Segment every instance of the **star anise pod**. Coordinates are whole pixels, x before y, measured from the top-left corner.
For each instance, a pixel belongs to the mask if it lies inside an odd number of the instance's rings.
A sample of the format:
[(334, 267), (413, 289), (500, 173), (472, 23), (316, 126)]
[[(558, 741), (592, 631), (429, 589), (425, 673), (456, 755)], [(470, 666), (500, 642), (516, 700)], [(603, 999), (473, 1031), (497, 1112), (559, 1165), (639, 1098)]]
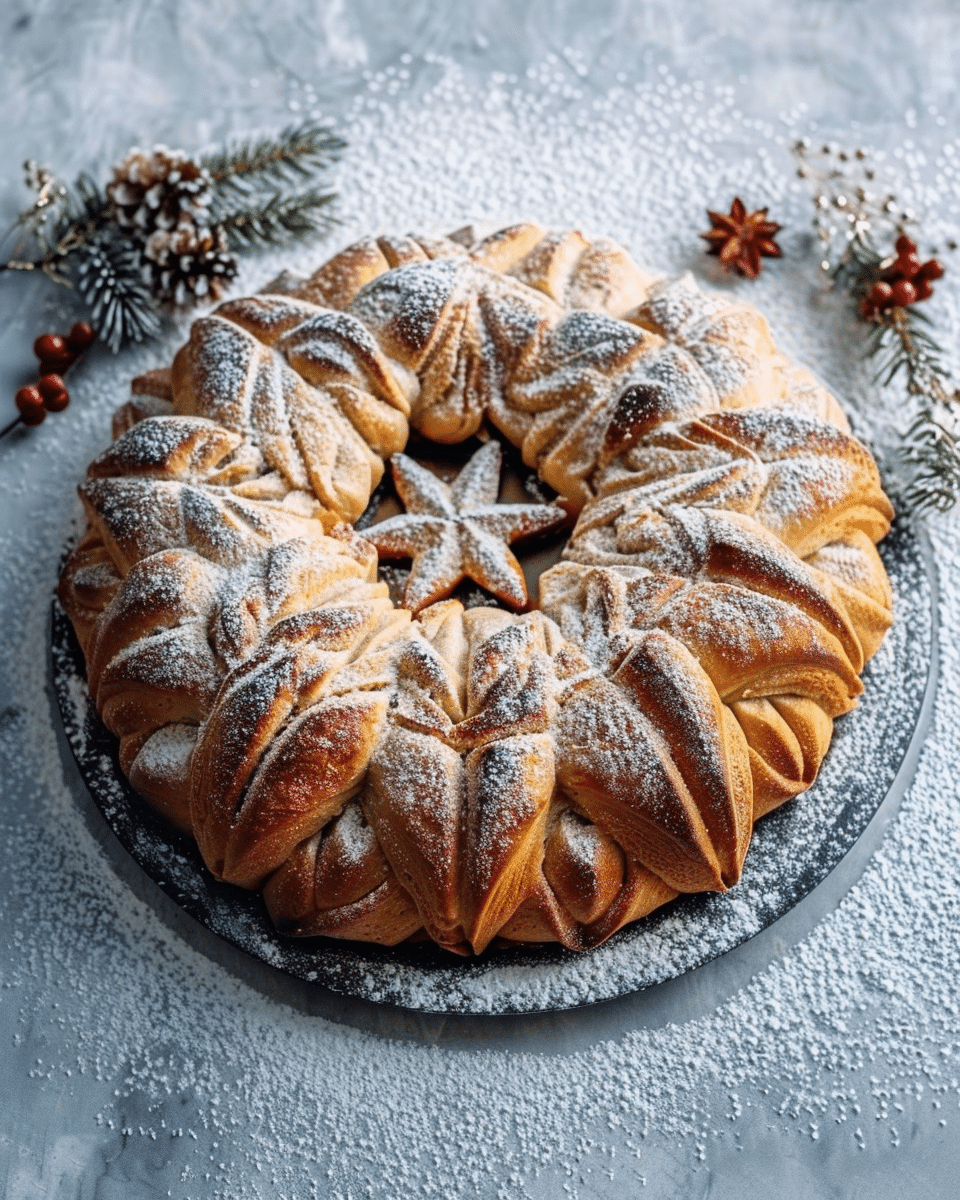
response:
[(754, 278), (759, 275), (761, 268), (761, 256), (779, 257), (783, 254), (773, 237), (782, 226), (766, 219), (768, 208), (763, 208), (749, 214), (740, 198), (735, 198), (728, 215), (707, 210), (713, 228), (700, 236), (709, 243), (708, 252), (719, 256), (721, 265), (726, 270), (734, 269), (748, 278)]

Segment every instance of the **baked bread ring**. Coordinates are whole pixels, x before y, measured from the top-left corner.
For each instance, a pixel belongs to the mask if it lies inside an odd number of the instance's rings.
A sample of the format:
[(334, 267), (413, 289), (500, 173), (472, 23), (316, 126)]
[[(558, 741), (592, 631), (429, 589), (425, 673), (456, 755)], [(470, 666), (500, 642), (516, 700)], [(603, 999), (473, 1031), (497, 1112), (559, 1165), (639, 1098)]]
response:
[[(688, 274), (672, 280), (644, 273), (616, 243), (520, 224), (476, 242), (414, 237), (369, 239), (346, 249), (304, 281), (285, 274), (257, 296), (229, 301), (198, 321), (170, 369), (141, 377), (115, 420), (115, 443), (92, 463), (80, 489), (89, 526), (64, 568), (59, 592), (86, 655), (90, 689), (134, 788), (195, 840), (215, 877), (261, 892), (279, 930), (392, 944), (427, 937), (460, 955), (527, 941), (588, 948), (682, 892), (722, 891), (737, 883), (755, 819), (811, 785), (830, 742), (833, 719), (855, 706), (861, 670), (891, 624), (891, 590), (875, 547), (893, 517), (871, 454), (853, 437), (839, 405), (811, 376), (778, 353), (765, 319), (751, 307), (704, 295)], [(514, 445), (577, 519), (561, 562), (541, 576), (539, 602), (518, 613), (443, 599), (462, 575), (505, 580), (503, 596), (525, 608), (500, 555), (515, 530), (549, 526), (555, 516), (496, 512), (494, 452), (480, 454), (451, 490), (402, 459), (410, 430), (442, 444), (495, 435)], [(389, 528), (353, 531), (390, 459), (425, 507)], [(380, 552), (411, 553), (422, 575), (405, 608), (395, 606), (377, 572)]]

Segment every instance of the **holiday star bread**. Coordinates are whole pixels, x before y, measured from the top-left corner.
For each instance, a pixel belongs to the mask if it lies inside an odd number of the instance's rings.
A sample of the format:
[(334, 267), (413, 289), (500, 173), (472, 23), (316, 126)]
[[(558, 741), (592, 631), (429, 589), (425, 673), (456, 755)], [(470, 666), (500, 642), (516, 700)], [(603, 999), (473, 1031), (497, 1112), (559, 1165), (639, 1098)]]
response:
[(390, 462), (397, 493), (408, 511), (365, 530), (365, 536), (376, 545), (381, 558), (412, 558), (412, 569), (404, 591), (403, 606), (415, 613), (450, 594), (461, 580), (469, 578), (498, 598), (517, 609), (525, 607), (528, 597), (522, 569), (507, 544), (519, 538), (558, 529), (568, 517), (557, 505), (531, 504), (497, 505), (501, 465), (501, 450), (498, 442), (489, 441), (474, 454), (451, 486), (405, 455), (396, 453)]

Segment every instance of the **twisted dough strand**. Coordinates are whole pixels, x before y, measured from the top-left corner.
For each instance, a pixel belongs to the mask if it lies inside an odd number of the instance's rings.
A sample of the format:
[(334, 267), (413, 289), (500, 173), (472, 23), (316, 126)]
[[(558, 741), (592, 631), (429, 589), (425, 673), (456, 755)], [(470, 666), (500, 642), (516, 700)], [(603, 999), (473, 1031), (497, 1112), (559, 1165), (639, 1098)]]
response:
[[(244, 887), (261, 887), (277, 926), (295, 933), (395, 942), (427, 936), (457, 953), (479, 952), (497, 939), (589, 947), (682, 891), (729, 888), (738, 879), (754, 819), (812, 783), (829, 742), (833, 719), (855, 703), (860, 671), (890, 624), (891, 595), (875, 546), (892, 516), (875, 467), (831, 395), (777, 352), (765, 320), (751, 308), (704, 296), (687, 275), (673, 281), (644, 274), (615, 243), (521, 225), (466, 246), (450, 239), (382, 238), (353, 245), (304, 281), (282, 276), (262, 295), (228, 302), (195, 324), (171, 371), (142, 376), (115, 422), (116, 443), (93, 463), (81, 491), (90, 527), (65, 566), (60, 593), (83, 645), (98, 711), (121, 740), (121, 760), (135, 786), (174, 821), (193, 832), (211, 871)], [(580, 515), (564, 560), (541, 579), (541, 612), (519, 616), (440, 601), (413, 620), (388, 602), (371, 546), (349, 529), (411, 428), (445, 443), (497, 428)]]

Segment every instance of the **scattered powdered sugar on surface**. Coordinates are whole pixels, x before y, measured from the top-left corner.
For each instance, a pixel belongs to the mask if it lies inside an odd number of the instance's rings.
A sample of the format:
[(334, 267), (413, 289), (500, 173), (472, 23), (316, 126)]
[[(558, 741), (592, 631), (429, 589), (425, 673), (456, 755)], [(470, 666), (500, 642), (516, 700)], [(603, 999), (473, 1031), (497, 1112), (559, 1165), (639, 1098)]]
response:
[[(655, 1170), (674, 1177), (733, 1158), (740, 1136), (821, 1139), (847, 1152), (896, 1148), (921, 1109), (938, 1109), (949, 1136), (956, 1136), (960, 1090), (960, 957), (955, 916), (960, 900), (960, 534), (955, 516), (933, 522), (940, 579), (941, 662), (937, 705), (913, 784), (861, 879), (815, 930), (710, 1012), (657, 1028), (630, 1017), (616, 1034), (589, 1012), (547, 1041), (533, 1022), (512, 1039), (493, 1030), (457, 1041), (448, 1024), (394, 1024), (394, 1039), (310, 1015), (247, 985), (195, 950), (111, 869), (66, 785), (52, 709), (45, 693), (48, 597), (76, 512), (71, 489), (106, 438), (110, 411), (124, 396), (123, 379), (163, 359), (153, 347), (80, 374), (69, 414), (18, 443), (3, 465), (12, 495), (29, 500), (30, 517), (2, 539), (9, 608), (0, 705), (15, 715), (0, 724), (4, 784), (20, 803), (2, 813), (3, 919), (11, 966), (1, 994), (13, 1028), (14, 1087), (58, 1097), (81, 1091), (97, 1113), (97, 1129), (70, 1124), (78, 1154), (113, 1161), (129, 1141), (156, 1141), (148, 1192), (186, 1197), (596, 1196), (605, 1185), (632, 1196)], [(768, 126), (740, 132), (742, 155), (731, 162), (727, 144), (738, 121), (728, 100), (665, 79), (580, 104), (503, 78), (474, 93), (449, 66), (432, 92), (358, 108), (340, 181), (346, 240), (373, 231), (453, 229), (468, 217), (525, 218), (615, 235), (648, 262), (680, 271), (689, 257), (688, 219), (727, 190), (744, 189), (804, 219)], [(861, 400), (867, 385), (817, 341), (826, 324), (796, 276), (770, 271), (750, 291), (785, 348)], [(581, 1000), (616, 989), (623, 960), (573, 959)], [(477, 995), (528, 985), (523, 967), (504, 967), (463, 984)], [(56, 1194), (24, 1166), (11, 1176), (13, 1196)], [(681, 916), (670, 916), (654, 953), (666, 960), (677, 953)], [(734, 893), (719, 899), (747, 929), (759, 919)], [(825, 769), (840, 770), (856, 739), (839, 736)], [(391, 966), (371, 967), (368, 994), (390, 991)], [(775, 895), (784, 863), (773, 856), (758, 884)], [(948, 200), (956, 176), (940, 174), (927, 196)], [(790, 816), (816, 824), (816, 804), (801, 800)], [(874, 660), (876, 677), (893, 661), (886, 645)], [(407, 982), (408, 1002), (425, 1002)], [(171, 879), (183, 867), (171, 851)]]

